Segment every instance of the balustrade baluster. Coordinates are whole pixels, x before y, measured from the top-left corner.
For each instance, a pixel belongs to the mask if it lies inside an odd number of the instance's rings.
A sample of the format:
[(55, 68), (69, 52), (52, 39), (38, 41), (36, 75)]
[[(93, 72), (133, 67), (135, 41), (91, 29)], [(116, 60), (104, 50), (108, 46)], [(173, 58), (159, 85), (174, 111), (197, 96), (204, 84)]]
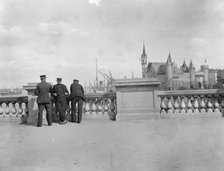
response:
[(160, 113), (162, 113), (166, 112), (167, 106), (165, 102), (165, 96), (163, 96), (162, 95), (161, 100), (160, 109), (161, 107)]
[(220, 114), (220, 109), (219, 111), (220, 105), (219, 107), (218, 99), (219, 95), (214, 95), (214, 113), (219, 114)]
[(174, 96), (174, 106), (173, 104), (174, 110), (174, 114), (179, 114), (180, 112), (180, 105), (178, 101), (178, 96)]
[(21, 105), (22, 112), (21, 117), (21, 119), (22, 123), (26, 123), (27, 117), (27, 108), (26, 103), (22, 102)]
[(206, 113), (205, 107), (206, 107), (204, 99), (204, 96), (202, 94), (201, 96), (200, 109), (201, 114), (202, 113)]
[(191, 102), (191, 96), (188, 96), (187, 99), (188, 99), (187, 106), (187, 113), (189, 114), (193, 114), (192, 106), (193, 106)]
[(213, 108), (212, 110), (213, 104), (211, 102), (211, 97), (213, 96), (209, 95), (208, 97), (207, 108), (208, 106), (207, 113), (213, 113)]
[(99, 115), (103, 115), (103, 111), (101, 110), (103, 110), (102, 103), (102, 98), (97, 104), (97, 114)]
[(17, 101), (15, 104), (16, 114), (17, 118), (19, 115), (19, 107), (20, 109), (19, 104)]
[(2, 104), (3, 113), (3, 117), (6, 117), (6, 103), (4, 101)]
[(194, 103), (193, 104), (194, 108), (194, 112), (195, 114), (199, 114), (200, 112), (199, 111), (199, 107), (198, 96), (194, 96)]
[(108, 113), (109, 109), (108, 99), (104, 99), (104, 115), (108, 116), (109, 112)]
[[(19, 108), (18, 113), (20, 118), (22, 115), (23, 111), (21, 107), (21, 104), (19, 104)], [(46, 113), (45, 109), (43, 113), (43, 118), (45, 118), (46, 114)]]
[(167, 99), (168, 99), (167, 106), (167, 113), (169, 114), (173, 114), (173, 106), (171, 100), (171, 96), (168, 96)]
[(10, 116), (10, 110), (8, 105), (6, 103), (5, 114), (6, 112), (6, 117), (9, 118)]
[(116, 107), (115, 103), (116, 103), (115, 99), (111, 99), (110, 104), (110, 114), (109, 115), (111, 120), (115, 121), (116, 119), (116, 111), (115, 113), (116, 109), (115, 105)]
[(13, 117), (13, 113), (14, 115), (13, 110), (13, 104), (11, 102), (8, 104), (9, 110), (9, 116), (12, 117)]
[(90, 110), (90, 104), (91, 103), (87, 102), (85, 104), (85, 115), (88, 116), (90, 115), (91, 111), (90, 112), (91, 108)]
[(91, 111), (91, 115), (94, 116), (96, 115), (97, 108), (95, 102), (92, 102), (91, 110), (92, 109)]
[(184, 100), (185, 96), (181, 96), (181, 106), (180, 104), (181, 108), (181, 114), (185, 114), (186, 113), (186, 109), (185, 98)]
[(1, 104), (0, 107), (0, 118), (3, 117), (3, 109)]

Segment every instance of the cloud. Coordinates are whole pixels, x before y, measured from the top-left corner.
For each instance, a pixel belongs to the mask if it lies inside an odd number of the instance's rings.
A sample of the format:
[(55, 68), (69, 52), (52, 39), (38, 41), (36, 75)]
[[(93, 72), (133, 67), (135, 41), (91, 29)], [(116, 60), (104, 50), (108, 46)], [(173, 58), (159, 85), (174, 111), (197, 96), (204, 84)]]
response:
[(26, 38), (26, 33), (24, 29), (22, 27), (18, 26), (13, 26), (9, 28), (3, 27), (5, 26), (0, 25), (0, 45), (5, 45), (3, 46), (7, 45), (9, 46), (19, 44), (23, 44), (27, 41), (24, 41), (25, 36)]
[(208, 41), (206, 39), (198, 37), (192, 37), (190, 40), (190, 45), (197, 47), (203, 47), (207, 45), (208, 43)]
[(96, 6), (100, 6), (99, 5), (101, 1), (102, 0), (89, 0), (87, 1), (91, 4), (95, 4)]
[(215, 2), (217, 3), (211, 2), (213, 3), (212, 10), (212, 11), (216, 12), (221, 13), (223, 14), (224, 6), (224, 2), (222, 1), (217, 1)]
[(39, 23), (37, 27), (40, 32), (42, 33), (49, 34), (57, 36), (57, 35), (66, 34), (75, 34), (79, 36), (86, 36), (90, 33), (86, 31), (76, 27), (73, 25), (67, 22), (61, 21), (56, 21), (52, 20), (54, 21), (44, 22)]
[(2, 15), (4, 11), (4, 5), (3, 1), (0, 1), (0, 18), (2, 18)]

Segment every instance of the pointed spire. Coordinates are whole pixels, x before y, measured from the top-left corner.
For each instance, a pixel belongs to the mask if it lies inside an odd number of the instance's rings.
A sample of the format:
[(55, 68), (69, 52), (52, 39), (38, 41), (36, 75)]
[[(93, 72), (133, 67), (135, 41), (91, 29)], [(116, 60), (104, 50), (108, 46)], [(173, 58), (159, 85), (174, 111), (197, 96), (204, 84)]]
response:
[(195, 68), (191, 59), (190, 62), (189, 68)]
[(145, 44), (143, 42), (143, 55), (145, 56), (146, 55), (145, 48)]
[(184, 59), (182, 67), (185, 67), (186, 65), (185, 59)]
[(172, 64), (172, 61), (171, 56), (169, 51), (169, 55), (167, 59), (167, 64)]

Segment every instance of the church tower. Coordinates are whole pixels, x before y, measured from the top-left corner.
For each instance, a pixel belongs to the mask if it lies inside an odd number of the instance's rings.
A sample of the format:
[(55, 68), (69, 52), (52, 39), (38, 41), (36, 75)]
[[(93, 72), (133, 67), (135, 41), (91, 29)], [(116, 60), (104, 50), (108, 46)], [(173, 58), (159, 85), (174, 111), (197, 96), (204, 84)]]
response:
[(172, 61), (170, 53), (169, 54), (169, 55), (167, 59), (166, 66), (166, 76), (167, 88), (171, 90), (172, 88), (172, 80), (173, 76), (172, 65)]
[(148, 61), (147, 55), (145, 51), (145, 46), (143, 43), (143, 53), (142, 53), (140, 61), (141, 61), (142, 69), (142, 77), (145, 78), (146, 76), (147, 70), (147, 66), (148, 62), (147, 59)]
[(195, 88), (196, 84), (196, 70), (194, 66), (192, 61), (190, 61), (189, 71), (190, 77), (190, 88)]
[(203, 80), (204, 88), (208, 88), (209, 85), (208, 82), (209, 66), (207, 65), (207, 61), (205, 58), (205, 64), (201, 65), (201, 71), (202, 71), (204, 75)]

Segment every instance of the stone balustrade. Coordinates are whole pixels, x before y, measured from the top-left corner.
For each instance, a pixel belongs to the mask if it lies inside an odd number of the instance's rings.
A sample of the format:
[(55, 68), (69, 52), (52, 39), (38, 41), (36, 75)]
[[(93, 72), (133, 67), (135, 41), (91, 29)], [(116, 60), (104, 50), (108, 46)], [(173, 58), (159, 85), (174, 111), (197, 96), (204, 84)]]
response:
[[(114, 93), (108, 93), (104, 94), (85, 94), (86, 100), (83, 104), (83, 119), (105, 119), (116, 120), (116, 94)], [(68, 120), (71, 120), (71, 115), (70, 117), (71, 111), (70, 109), (67, 113), (67, 116)], [(54, 117), (54, 121), (56, 121), (56, 123), (59, 119), (57, 115), (55, 116)]]
[(104, 94), (87, 94), (85, 103), (83, 105), (84, 112), (83, 115), (85, 117), (89, 117), (91, 118), (97, 116), (103, 116), (108, 117), (112, 120), (116, 120), (116, 94), (114, 93), (108, 93)]
[(17, 119), (21, 119), (22, 123), (26, 123), (26, 119), (28, 115), (28, 97), (26, 96), (2, 96), (4, 97), (0, 97), (0, 118), (4, 119), (2, 120), (6, 120), (11, 119), (9, 120)]
[(215, 115), (222, 116), (223, 111), (224, 107), (224, 95), (223, 90), (211, 89), (207, 89), (205, 90), (186, 90), (164, 91), (158, 91), (158, 96), (160, 107), (160, 114), (165, 114), (178, 115), (183, 116), (180, 114), (194, 114), (197, 116), (204, 115), (202, 114), (209, 115)]

